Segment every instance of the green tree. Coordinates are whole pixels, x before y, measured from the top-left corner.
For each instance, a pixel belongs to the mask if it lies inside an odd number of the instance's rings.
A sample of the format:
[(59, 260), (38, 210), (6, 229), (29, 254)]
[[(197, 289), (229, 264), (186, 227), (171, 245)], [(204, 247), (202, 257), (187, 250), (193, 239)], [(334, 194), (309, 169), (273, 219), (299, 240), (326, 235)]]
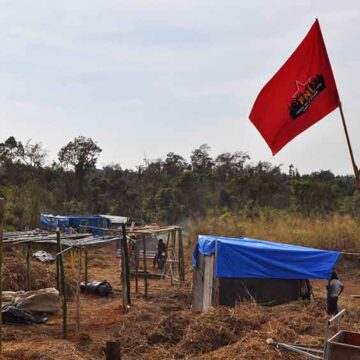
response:
[(192, 169), (197, 172), (202, 173), (206, 173), (211, 171), (214, 165), (214, 160), (210, 157), (209, 152), (212, 149), (206, 144), (202, 144), (199, 148), (194, 150), (192, 153), (191, 157), (191, 161)]
[(58, 156), (59, 161), (63, 166), (67, 167), (71, 167), (74, 169), (76, 180), (77, 195), (81, 195), (83, 187), (84, 179), (86, 175), (90, 170), (94, 169), (97, 161), (98, 157), (102, 150), (91, 138), (86, 138), (83, 136), (79, 136), (60, 149)]

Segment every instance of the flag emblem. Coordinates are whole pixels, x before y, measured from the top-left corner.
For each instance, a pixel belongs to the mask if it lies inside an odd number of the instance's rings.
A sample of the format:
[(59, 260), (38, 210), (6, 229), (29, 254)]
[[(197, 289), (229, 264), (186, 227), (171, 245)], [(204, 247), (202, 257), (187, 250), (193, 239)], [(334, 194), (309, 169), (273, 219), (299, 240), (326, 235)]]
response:
[(318, 75), (310, 79), (304, 84), (298, 81), (296, 81), (297, 90), (293, 96), (293, 98), (289, 107), (289, 113), (292, 118), (296, 119), (307, 111), (312, 102), (319, 93), (324, 90), (326, 86), (325, 84), (325, 80), (323, 75)]

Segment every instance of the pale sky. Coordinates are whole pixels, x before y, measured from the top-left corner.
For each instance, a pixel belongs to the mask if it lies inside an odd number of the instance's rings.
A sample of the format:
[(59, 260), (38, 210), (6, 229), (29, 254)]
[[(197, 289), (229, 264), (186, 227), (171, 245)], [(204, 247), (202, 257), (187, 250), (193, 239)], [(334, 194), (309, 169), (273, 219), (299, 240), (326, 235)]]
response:
[(347, 1), (291, 1), (161, 0), (157, 1), (39, 0), (0, 1), (0, 106), (1, 142), (11, 135), (24, 142), (30, 138), (35, 142), (41, 142), (48, 151), (50, 160), (56, 158), (59, 148), (76, 136), (81, 135), (93, 138), (103, 150), (98, 165), (118, 163), (124, 168), (133, 168), (142, 163), (145, 155), (149, 159), (163, 157), (171, 151), (189, 158), (192, 150), (205, 143), (211, 146), (213, 156), (223, 152), (243, 151), (248, 153), (254, 162), (261, 160), (283, 165), (284, 172), (291, 162), (303, 173), (327, 168), (340, 175), (352, 172), (339, 112), (337, 110), (299, 136), (273, 157), (269, 148), (247, 117), (260, 90), (291, 54), (304, 37), (317, 17), (320, 23), (346, 116), (355, 154), (360, 165), (360, 86), (360, 4), (359, 0)]

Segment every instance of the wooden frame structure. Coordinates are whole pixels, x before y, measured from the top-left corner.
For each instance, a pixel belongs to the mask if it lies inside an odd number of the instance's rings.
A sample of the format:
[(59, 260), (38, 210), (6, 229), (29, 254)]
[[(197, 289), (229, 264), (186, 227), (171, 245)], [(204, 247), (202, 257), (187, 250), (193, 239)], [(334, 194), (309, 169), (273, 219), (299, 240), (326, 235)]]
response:
[[(44, 233), (38, 236), (31, 233), (18, 232), (13, 235), (9, 233), (4, 236), (0, 227), (0, 254), (1, 256), (3, 245), (26, 245), (26, 288), (31, 291), (31, 271), (30, 254), (31, 244), (48, 244), (56, 246), (57, 251), (56, 256), (56, 287), (63, 298), (63, 338), (67, 339), (67, 304), (68, 296), (66, 286), (66, 277), (63, 260), (64, 254), (75, 250), (77, 255), (76, 280), (75, 305), (75, 319), (76, 333), (80, 332), (80, 279), (82, 259), (82, 253), (84, 253), (85, 283), (88, 283), (88, 247), (101, 246), (123, 240), (122, 238), (112, 236), (96, 237), (86, 233), (67, 236), (69, 235), (62, 236), (59, 230), (54, 234)], [(131, 292), (126, 289), (122, 289), (123, 309), (126, 313), (128, 309), (128, 296)], [(0, 282), (1, 282), (1, 259), (0, 255)], [(126, 274), (121, 271), (121, 277), (125, 278)], [(0, 300), (2, 293), (1, 284), (0, 286)], [(127, 260), (122, 261), (124, 265)], [(1, 322), (0, 324), (0, 334), (1, 332)]]
[[(134, 253), (134, 270), (132, 273), (135, 278), (135, 293), (138, 294), (138, 282), (139, 277), (144, 277), (144, 295), (146, 299), (148, 296), (148, 278), (151, 277), (170, 278), (172, 286), (174, 282), (182, 284), (185, 280), (184, 251), (182, 233), (182, 227), (178, 226), (166, 226), (168, 227), (148, 228), (146, 227), (134, 229), (129, 231), (130, 239), (135, 242)], [(153, 251), (149, 252), (147, 248), (147, 242), (155, 237), (156, 238), (166, 236), (165, 249), (166, 247), (164, 265), (161, 273), (155, 273), (148, 271), (148, 267), (147, 260), (150, 259), (152, 260), (155, 255)], [(143, 269), (140, 268), (141, 258), (143, 265)]]
[[(148, 279), (147, 262), (147, 238), (167, 234), (166, 249), (166, 259), (163, 271), (160, 275), (161, 278), (170, 278), (172, 284), (176, 282), (183, 283), (185, 275), (184, 262), (184, 254), (182, 236), (182, 228), (178, 226), (164, 227), (159, 227), (155, 229), (143, 228), (132, 230), (131, 228), (127, 236), (125, 223), (118, 229), (108, 229), (114, 236), (95, 237), (88, 233), (71, 235), (62, 235), (58, 229), (56, 233), (41, 232), (38, 236), (31, 232), (23, 232), (5, 233), (5, 240), (3, 230), (4, 209), (2, 199), (0, 199), (0, 309), (1, 307), (2, 285), (2, 263), (3, 245), (26, 245), (26, 290), (31, 290), (31, 244), (51, 244), (56, 246), (56, 286), (63, 299), (63, 338), (67, 339), (67, 304), (66, 277), (63, 260), (64, 253), (75, 251), (77, 255), (75, 307), (75, 319), (76, 333), (80, 332), (80, 278), (82, 265), (84, 264), (84, 281), (88, 284), (88, 248), (116, 242), (121, 242), (121, 275), (123, 311), (128, 311), (131, 300), (130, 293), (130, 272), (128, 248), (128, 240), (132, 240), (134, 236), (142, 239), (143, 270), (145, 290), (144, 297), (148, 297)], [(136, 293), (138, 293), (138, 282), (141, 252), (137, 246), (135, 279)], [(1, 353), (1, 338), (2, 324), (0, 315), (0, 355)]]

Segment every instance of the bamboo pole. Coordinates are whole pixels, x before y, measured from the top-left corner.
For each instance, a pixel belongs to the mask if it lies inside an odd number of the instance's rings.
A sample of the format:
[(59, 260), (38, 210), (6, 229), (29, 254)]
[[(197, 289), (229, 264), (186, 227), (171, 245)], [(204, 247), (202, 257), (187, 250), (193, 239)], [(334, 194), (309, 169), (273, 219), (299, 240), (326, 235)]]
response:
[(176, 243), (177, 243), (176, 241), (177, 229), (174, 229), (171, 234), (172, 242), (173, 260), (175, 261), (171, 261), (171, 285), (173, 285), (174, 270), (174, 266), (177, 271), (180, 280), (180, 273), (179, 264), (178, 253)]
[(75, 270), (75, 251), (73, 248), (72, 251), (71, 249), (69, 253), (70, 257), (70, 261), (71, 269), (74, 270)]
[(75, 316), (76, 324), (76, 333), (79, 333), (80, 329), (80, 284), (81, 264), (81, 257), (82, 255), (81, 250), (81, 246), (77, 251), (77, 275), (76, 294), (76, 312)]
[(183, 241), (182, 234), (182, 228), (178, 228), (178, 232), (179, 250), (179, 267), (180, 271), (179, 272), (180, 281), (182, 284), (185, 280), (185, 274), (184, 255)]
[(137, 241), (135, 244), (135, 290), (136, 296), (138, 293), (138, 280), (139, 262), (139, 244)]
[(128, 288), (127, 284), (126, 263), (126, 253), (127, 247), (126, 234), (124, 237), (124, 231), (122, 236), (121, 243), (121, 274), (122, 296), (123, 311), (126, 312), (128, 311), (128, 304), (129, 306), (128, 299)]
[[(0, 311), (2, 308), (2, 283), (3, 279), (2, 277), (3, 263), (3, 227), (5, 210), (4, 209), (4, 201), (1, 197), (0, 200)], [(0, 320), (0, 356), (2, 353), (2, 315), (1, 313)]]
[(165, 255), (164, 264), (162, 272), (162, 277), (163, 279), (166, 275), (166, 271), (168, 258), (169, 245), (170, 237), (171, 232), (169, 230), (166, 243), (165, 251)]
[(57, 262), (59, 266), (59, 273), (60, 277), (61, 285), (60, 287), (62, 292), (63, 298), (63, 338), (66, 339), (67, 337), (67, 296), (66, 285), (64, 267), (63, 262), (63, 258), (61, 242), (60, 233), (60, 229), (57, 229), (56, 233), (57, 235), (57, 242), (59, 253), (57, 256)]
[(61, 286), (63, 297), (63, 338), (66, 339), (67, 337), (67, 293), (66, 289), (65, 276), (63, 262), (63, 255), (61, 254), (57, 256), (59, 257), (59, 262), (61, 281)]
[[(56, 274), (57, 286), (57, 290), (62, 294), (61, 288), (60, 273), (60, 257), (57, 256), (56, 259)], [(60, 253), (62, 252), (61, 240), (60, 233), (60, 229), (58, 228), (57, 227), (56, 232), (57, 248), (57, 252)]]
[(130, 276), (130, 271), (129, 260), (128, 247), (126, 231), (126, 224), (122, 224), (122, 233), (123, 237), (125, 240), (123, 243), (124, 251), (126, 279), (127, 297), (127, 301), (128, 305), (131, 305), (131, 294), (130, 289), (131, 291)]
[(149, 297), (148, 296), (148, 285), (147, 268), (146, 250), (146, 237), (144, 233), (143, 238), (143, 253), (144, 271), (144, 276), (145, 294), (145, 298)]
[(31, 264), (30, 259), (31, 255), (31, 244), (29, 243), (27, 243), (26, 256), (26, 262), (27, 266), (26, 271), (26, 290), (29, 291), (31, 290)]
[(344, 115), (341, 101), (339, 101), (339, 108), (341, 116), (343, 126), (350, 155), (356, 182), (356, 188), (360, 193), (360, 177), (358, 168), (355, 161), (351, 144), (349, 136), (345, 119)]
[(87, 293), (88, 276), (88, 250), (85, 246), (85, 257), (84, 255), (85, 259), (84, 258), (85, 265), (84, 263), (85, 271), (84, 279), (85, 281), (85, 293)]

